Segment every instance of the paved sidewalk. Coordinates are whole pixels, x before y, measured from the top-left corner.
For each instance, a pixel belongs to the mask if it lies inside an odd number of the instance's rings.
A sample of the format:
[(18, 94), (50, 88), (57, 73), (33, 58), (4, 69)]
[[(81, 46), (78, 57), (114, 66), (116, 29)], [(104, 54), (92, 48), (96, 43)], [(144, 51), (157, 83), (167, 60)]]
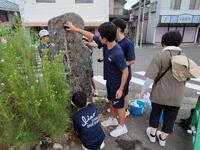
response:
[[(104, 128), (104, 130), (106, 134), (106, 139), (105, 141), (106, 145), (105, 150), (156, 150), (192, 150), (192, 136), (187, 133), (177, 124), (175, 124), (174, 131), (175, 129), (174, 133), (169, 136), (166, 146), (164, 148), (160, 146), (159, 146), (158, 142), (154, 143), (155, 144), (150, 143), (147, 137), (145, 132), (148, 125), (149, 116), (150, 112), (147, 110), (145, 110), (143, 115), (139, 117), (138, 117), (131, 115), (127, 118), (126, 123), (128, 129), (128, 133), (118, 138), (114, 138), (109, 135), (109, 132), (113, 129), (112, 127), (108, 128)], [(195, 107), (196, 102), (197, 98), (193, 98), (185, 97), (183, 103), (183, 104), (179, 112), (176, 122), (179, 122), (180, 118), (188, 118), (190, 114), (190, 109)], [(103, 90), (99, 92), (101, 93), (99, 94), (104, 95), (105, 94)]]
[[(128, 116), (126, 120), (126, 124), (128, 129), (128, 133), (119, 137), (120, 138), (114, 138), (109, 135), (109, 132), (114, 129), (114, 127), (102, 128), (105, 132), (106, 136), (105, 142), (105, 146), (104, 150), (192, 150), (192, 136), (185, 131), (177, 124), (175, 124), (174, 129), (174, 133), (170, 135), (167, 141), (167, 143), (165, 147), (161, 147), (158, 143), (158, 142), (154, 143), (150, 143), (147, 137), (145, 132), (148, 125), (149, 117), (150, 113), (149, 110), (145, 109), (144, 113), (142, 116), (138, 117), (132, 115)], [(190, 109), (195, 107), (196, 102), (197, 98), (184, 97), (183, 104), (180, 110), (177, 118), (176, 123), (179, 122), (180, 118), (188, 118), (190, 114)], [(107, 107), (103, 106), (103, 114), (104, 115), (100, 114), (100, 121), (104, 118), (108, 117), (108, 113), (106, 111)], [(81, 150), (81, 149), (80, 145), (74, 144), (77, 145), (73, 148), (68, 147), (70, 146), (65, 147), (64, 150)], [(105, 93), (106, 95), (105, 90), (99, 90), (100, 96), (104, 97)], [(133, 96), (133, 93), (129, 93), (132, 94)]]

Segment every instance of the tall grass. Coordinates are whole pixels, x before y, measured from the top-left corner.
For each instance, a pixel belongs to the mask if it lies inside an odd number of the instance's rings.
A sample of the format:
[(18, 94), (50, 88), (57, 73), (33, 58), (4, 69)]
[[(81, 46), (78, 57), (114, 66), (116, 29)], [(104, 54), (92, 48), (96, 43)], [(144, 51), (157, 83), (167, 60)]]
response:
[(8, 42), (0, 45), (0, 143), (6, 144), (10, 147), (17, 147), (23, 144), (36, 144), (42, 136), (49, 136), (54, 139), (59, 138), (64, 132), (69, 123), (69, 112), (67, 111), (68, 105), (69, 86), (66, 83), (64, 70), (61, 61), (61, 54), (56, 56), (53, 61), (48, 61), (48, 59), (44, 57), (41, 64), (36, 61), (37, 51), (31, 44), (30, 38), (23, 27), (18, 26), (14, 32), (4, 28), (1, 28), (0, 32), (0, 36), (4, 37)]

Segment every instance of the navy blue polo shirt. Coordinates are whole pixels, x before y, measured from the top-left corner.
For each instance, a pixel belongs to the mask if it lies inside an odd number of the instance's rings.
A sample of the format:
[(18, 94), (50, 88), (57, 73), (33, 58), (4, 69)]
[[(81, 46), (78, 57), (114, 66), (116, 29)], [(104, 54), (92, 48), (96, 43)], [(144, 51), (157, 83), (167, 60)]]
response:
[[(123, 50), (126, 60), (126, 61), (130, 61), (135, 60), (135, 50), (134, 46), (131, 41), (127, 38), (125, 38), (118, 42), (118, 43), (121, 47)], [(131, 67), (130, 65), (128, 66), (129, 72), (128, 80), (130, 81), (131, 79), (132, 74), (131, 71)]]
[(73, 119), (74, 129), (81, 141), (84, 146), (89, 149), (99, 149), (101, 145), (105, 138), (105, 135), (100, 125), (96, 108), (97, 107), (93, 104), (88, 104), (87, 107), (81, 109), (73, 115)]
[(120, 44), (116, 44), (112, 49), (108, 49), (106, 45), (102, 45), (101, 40), (100, 42), (100, 37), (95, 35), (94, 37), (93, 35), (93, 40), (97, 43), (98, 47), (99, 48), (103, 47), (104, 67), (104, 79), (108, 81), (108, 82), (117, 83), (121, 82), (122, 72), (127, 66), (126, 63), (126, 61), (124, 53), (122, 49), (119, 45)]

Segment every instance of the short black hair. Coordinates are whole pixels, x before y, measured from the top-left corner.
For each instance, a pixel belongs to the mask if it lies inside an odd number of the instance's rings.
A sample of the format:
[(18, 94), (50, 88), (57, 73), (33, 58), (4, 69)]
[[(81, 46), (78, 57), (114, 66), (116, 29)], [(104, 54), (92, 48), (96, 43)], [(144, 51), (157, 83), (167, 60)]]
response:
[(98, 30), (100, 34), (101, 38), (106, 38), (109, 42), (113, 42), (116, 38), (116, 34), (117, 28), (112, 22), (104, 22), (106, 23), (101, 24), (98, 29)]
[(167, 46), (179, 46), (180, 45), (182, 41), (182, 37), (180, 33), (181, 32), (175, 31), (171, 31), (166, 33), (162, 36), (161, 43), (163, 47), (164, 45)]
[(82, 108), (86, 106), (87, 101), (87, 97), (85, 93), (81, 91), (77, 91), (79, 92), (75, 92), (72, 97), (72, 101), (74, 104), (75, 105), (79, 108)]
[(126, 28), (126, 24), (125, 20), (118, 18), (114, 19), (112, 22), (119, 28), (120, 28), (122, 33), (124, 33), (124, 32)]

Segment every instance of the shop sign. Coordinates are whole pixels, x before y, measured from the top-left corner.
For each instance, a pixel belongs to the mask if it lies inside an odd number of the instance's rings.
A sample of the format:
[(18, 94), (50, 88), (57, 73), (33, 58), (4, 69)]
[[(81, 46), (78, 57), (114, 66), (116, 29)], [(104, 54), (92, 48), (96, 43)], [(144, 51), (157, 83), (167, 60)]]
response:
[(184, 15), (179, 15), (178, 19), (178, 23), (192, 23), (192, 20), (193, 16), (188, 14), (182, 14)]
[(163, 16), (165, 15), (161, 16), (160, 24), (161, 23), (200, 23), (200, 15), (193, 15), (187, 14), (183, 14), (181, 15), (169, 15)]
[(198, 16), (193, 16), (192, 24), (193, 23), (200, 23), (200, 15), (196, 15)]
[(170, 23), (177, 23), (178, 19), (178, 16), (171, 16), (170, 19)]
[(161, 23), (170, 23), (170, 16), (161, 16)]

